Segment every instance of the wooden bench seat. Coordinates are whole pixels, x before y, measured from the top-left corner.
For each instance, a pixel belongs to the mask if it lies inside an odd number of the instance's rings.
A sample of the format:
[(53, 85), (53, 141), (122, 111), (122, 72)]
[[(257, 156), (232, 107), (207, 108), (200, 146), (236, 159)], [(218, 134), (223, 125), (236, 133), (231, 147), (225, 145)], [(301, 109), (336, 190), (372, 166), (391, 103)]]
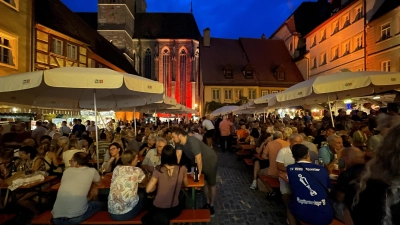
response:
[(280, 187), (280, 183), (278, 178), (274, 178), (262, 175), (260, 175), (259, 178), (269, 186), (272, 188), (278, 188)]
[[(206, 222), (210, 222), (210, 211), (207, 209), (186, 209), (188, 210), (183, 210), (181, 214), (176, 218), (175, 218), (169, 222), (173, 223), (191, 223)], [(111, 219), (107, 211), (100, 211), (90, 218), (80, 224), (141, 224), (141, 218), (147, 213), (145, 211), (140, 212), (138, 216), (128, 221), (115, 221)], [(51, 220), (52, 216), (51, 211), (47, 211), (35, 218), (30, 222), (33, 224), (51, 224), (50, 220)]]
[(250, 166), (253, 166), (254, 164), (252, 159), (244, 159), (245, 163)]
[(239, 156), (244, 156), (251, 155), (251, 152), (250, 151), (242, 150), (235, 153)]
[(12, 219), (17, 215), (15, 214), (0, 214), (0, 224), (3, 224)]

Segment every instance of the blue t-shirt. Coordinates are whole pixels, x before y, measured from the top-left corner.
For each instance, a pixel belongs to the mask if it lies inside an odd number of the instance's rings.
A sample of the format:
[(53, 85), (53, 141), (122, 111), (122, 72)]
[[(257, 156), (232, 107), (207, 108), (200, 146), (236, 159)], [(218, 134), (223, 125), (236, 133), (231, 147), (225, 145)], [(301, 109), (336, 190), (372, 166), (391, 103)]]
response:
[(328, 172), (324, 167), (310, 163), (303, 162), (299, 162), (288, 166), (287, 168), (288, 177), (292, 192), (292, 201), (289, 205), (289, 208), (294, 216), (303, 222), (310, 224), (324, 224), (328, 224), (332, 221), (334, 213), (333, 209), (328, 199), (327, 189), (331, 188), (331, 184)]
[(323, 147), (318, 151), (318, 157), (321, 158), (322, 158), (324, 164), (327, 165), (333, 161), (334, 159), (334, 155), (331, 151), (328, 145)]

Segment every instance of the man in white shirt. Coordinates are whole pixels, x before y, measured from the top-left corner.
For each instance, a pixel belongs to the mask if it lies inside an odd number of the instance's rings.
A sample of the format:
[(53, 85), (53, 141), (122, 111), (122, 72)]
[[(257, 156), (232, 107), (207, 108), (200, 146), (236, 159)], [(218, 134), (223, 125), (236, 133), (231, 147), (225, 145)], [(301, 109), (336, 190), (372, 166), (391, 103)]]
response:
[(71, 129), (67, 126), (67, 122), (66, 121), (62, 121), (62, 124), (59, 130), (59, 133), (64, 136), (68, 136), (71, 132)]
[(60, 224), (79, 224), (89, 218), (97, 212), (106, 207), (105, 204), (98, 201), (88, 201), (87, 196), (91, 187), (92, 183), (97, 183), (101, 182), (99, 174), (96, 169), (88, 167), (89, 162), (89, 158), (86, 153), (78, 152), (80, 153), (75, 153), (71, 159), (71, 168), (65, 171), (62, 177), (61, 184), (57, 194), (57, 197), (52, 212), (53, 217), (51, 222), (57, 225)]
[(46, 134), (47, 130), (47, 129), (42, 126), (42, 122), (41, 121), (37, 121), (36, 123), (36, 127), (32, 132), (32, 136), (30, 136), (38, 142), (36, 143), (40, 143), (40, 139), (42, 136)]
[(88, 132), (91, 132), (96, 130), (95, 122), (94, 121), (90, 121), (90, 125), (87, 126), (86, 129)]
[[(289, 141), (290, 145), (287, 147), (281, 149), (278, 154), (276, 159), (278, 171), (286, 172), (286, 166), (290, 165), (295, 163), (295, 159), (293, 157), (291, 149), (295, 144), (300, 144), (304, 141), (303, 140), (302, 136), (299, 134), (293, 134), (289, 137)], [(284, 180), (281, 178), (279, 178), (280, 184), (280, 189), (282, 196), (283, 201), (286, 207), (287, 207), (289, 202), (291, 198), (291, 192), (289, 184)], [(287, 215), (288, 217), (289, 224), (296, 224), (296, 221), (292, 214), (288, 211)]]
[(206, 129), (206, 133), (204, 135), (205, 139), (206, 137), (207, 145), (212, 148), (213, 148), (213, 145), (212, 140), (214, 136), (215, 130), (214, 124), (209, 120), (209, 118), (204, 116), (202, 119), (203, 119), (202, 126)]
[(161, 156), (162, 150), (167, 143), (167, 141), (163, 138), (159, 138), (156, 142), (156, 148), (152, 149), (149, 150), (145, 157), (145, 158), (142, 163), (142, 169), (149, 171), (153, 171), (155, 166), (157, 166), (161, 164)]

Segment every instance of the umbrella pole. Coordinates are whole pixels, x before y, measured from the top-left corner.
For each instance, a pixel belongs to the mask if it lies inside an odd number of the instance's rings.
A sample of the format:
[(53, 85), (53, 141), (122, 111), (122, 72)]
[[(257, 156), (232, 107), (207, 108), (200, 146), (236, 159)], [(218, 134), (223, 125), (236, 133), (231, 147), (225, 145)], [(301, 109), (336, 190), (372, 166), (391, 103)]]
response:
[(135, 137), (136, 139), (137, 132), (136, 117), (136, 106), (134, 109), (134, 123)]
[(155, 113), (155, 126), (157, 126), (157, 114), (156, 109), (154, 115)]
[(327, 96), (328, 101), (329, 111), (331, 118), (332, 126), (335, 127), (334, 121), (333, 118), (332, 111), (330, 103), (329, 94)]
[(100, 167), (99, 162), (99, 146), (98, 133), (97, 116), (97, 111), (96, 94), (96, 90), (93, 90), (94, 103), (95, 119), (96, 122), (95, 123), (96, 143), (96, 150), (97, 166), (98, 171)]

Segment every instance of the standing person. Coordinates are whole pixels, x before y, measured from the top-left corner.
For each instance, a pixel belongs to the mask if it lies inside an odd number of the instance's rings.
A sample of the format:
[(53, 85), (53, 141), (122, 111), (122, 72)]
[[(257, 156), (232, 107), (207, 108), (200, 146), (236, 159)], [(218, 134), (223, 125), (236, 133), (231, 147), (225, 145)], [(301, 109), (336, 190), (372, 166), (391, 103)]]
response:
[(206, 132), (204, 135), (204, 136), (206, 139), (207, 145), (211, 148), (213, 148), (213, 141), (212, 141), (214, 136), (215, 130), (214, 124), (209, 120), (209, 118), (204, 116), (202, 124), (203, 128), (205, 128)]
[(208, 146), (196, 138), (194, 137), (188, 136), (187, 132), (180, 128), (174, 128), (172, 131), (172, 138), (176, 145), (176, 151), (179, 163), (182, 157), (182, 151), (191, 160), (197, 162), (199, 174), (203, 173), (205, 177), (205, 181), (204, 192), (206, 196), (207, 202), (206, 206), (203, 208), (209, 209), (211, 216), (214, 216), (214, 203), (216, 196), (216, 184), (217, 162), (218, 161), (216, 152), (214, 151)]
[(86, 131), (90, 132), (89, 133), (96, 130), (95, 122), (94, 121), (90, 121), (90, 124), (86, 127)]
[(59, 133), (64, 136), (69, 136), (70, 132), (71, 134), (71, 130), (67, 125), (67, 121), (62, 121), (61, 128), (60, 126)]
[(151, 178), (146, 188), (146, 192), (149, 193), (155, 191), (157, 186), (163, 188), (157, 188), (156, 196), (153, 202), (153, 207), (147, 214), (142, 217), (142, 223), (146, 225), (170, 225), (170, 220), (178, 216), (181, 212), (182, 208), (178, 198), (181, 187), (188, 185), (187, 170), (185, 167), (178, 165), (178, 160), (176, 151), (171, 145), (167, 145), (162, 149), (161, 158), (161, 165), (154, 170)]
[(289, 204), (289, 211), (299, 220), (308, 224), (319, 225), (326, 225), (332, 223), (334, 212), (329, 200), (328, 197), (331, 187), (330, 177), (327, 171), (321, 166), (310, 163), (310, 157), (307, 147), (301, 144), (297, 144), (292, 147), (292, 153), (296, 163), (287, 166), (287, 171), (289, 182), (292, 192), (292, 198)]
[(231, 151), (232, 142), (231, 137), (231, 132), (233, 129), (233, 123), (229, 120), (228, 116), (225, 116), (224, 120), (219, 123), (220, 135), (220, 147), (222, 151), (223, 152), (227, 151), (225, 150)]
[(88, 168), (89, 158), (87, 154), (82, 152), (79, 152), (74, 154), (70, 161), (71, 167), (63, 173), (60, 187), (58, 191), (56, 200), (53, 207), (52, 213), (53, 217), (51, 222), (57, 225), (79, 224), (89, 218), (104, 207), (104, 203), (96, 201), (88, 201), (87, 196), (91, 187), (92, 183), (98, 183), (101, 181), (98, 172), (93, 168)]
[(42, 126), (42, 122), (40, 121), (36, 121), (36, 128), (32, 131), (32, 135), (31, 137), (36, 140), (37, 143), (40, 143), (40, 138), (46, 133), (47, 129)]

